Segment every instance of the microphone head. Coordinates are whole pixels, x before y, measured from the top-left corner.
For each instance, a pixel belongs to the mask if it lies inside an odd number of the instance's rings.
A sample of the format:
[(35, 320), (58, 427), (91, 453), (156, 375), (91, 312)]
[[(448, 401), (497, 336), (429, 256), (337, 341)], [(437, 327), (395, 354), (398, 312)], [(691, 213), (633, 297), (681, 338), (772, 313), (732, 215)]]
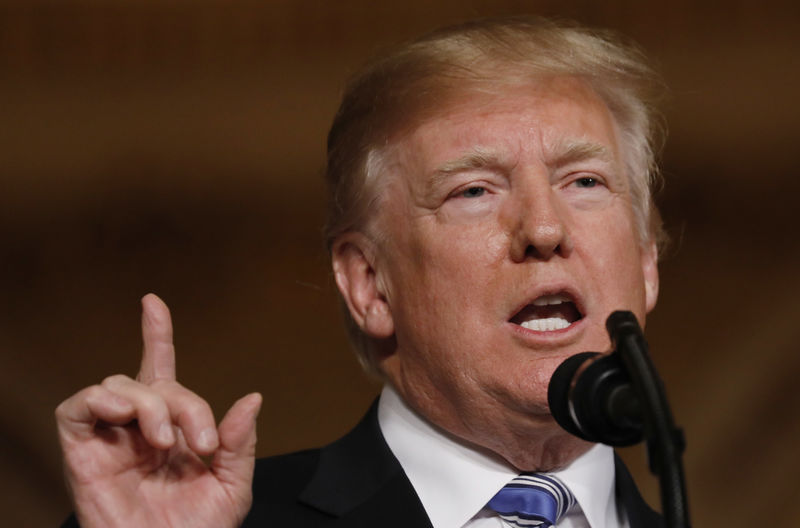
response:
[(571, 395), (577, 370), (591, 359), (602, 354), (595, 352), (584, 352), (572, 356), (563, 361), (554, 372), (548, 386), (548, 404), (552, 415), (556, 422), (565, 430), (573, 435), (588, 441), (593, 441), (583, 433), (573, 417), (571, 400)]
[(558, 424), (568, 432), (585, 440), (615, 446), (628, 446), (640, 442), (644, 436), (644, 427), (638, 399), (630, 384), (630, 380), (616, 354), (607, 355), (591, 352), (585, 352), (566, 359), (554, 372), (548, 388), (548, 401), (552, 415)]

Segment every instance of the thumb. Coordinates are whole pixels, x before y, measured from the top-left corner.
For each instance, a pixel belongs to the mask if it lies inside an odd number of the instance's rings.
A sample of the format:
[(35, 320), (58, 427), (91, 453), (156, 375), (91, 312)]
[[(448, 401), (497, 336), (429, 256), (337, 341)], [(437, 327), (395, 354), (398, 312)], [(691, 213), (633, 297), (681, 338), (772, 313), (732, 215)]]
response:
[(240, 496), (250, 496), (255, 462), (256, 432), (256, 418), (260, 410), (262, 402), (262, 396), (258, 393), (252, 393), (236, 401), (226, 414), (219, 426), (218, 431), (220, 444), (211, 463), (211, 467), (218, 480), (232, 492)]

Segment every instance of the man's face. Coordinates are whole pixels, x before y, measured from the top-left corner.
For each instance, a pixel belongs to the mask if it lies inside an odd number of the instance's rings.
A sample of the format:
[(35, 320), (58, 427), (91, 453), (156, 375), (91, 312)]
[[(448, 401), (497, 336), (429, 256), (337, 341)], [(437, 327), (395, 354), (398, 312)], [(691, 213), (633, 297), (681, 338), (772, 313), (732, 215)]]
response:
[[(375, 275), (393, 325), (396, 349), (382, 360), (381, 368), (410, 405), (433, 422), (457, 436), (496, 452), (519, 467), (559, 465), (587, 447), (564, 437), (549, 415), (546, 396), (549, 379), (560, 362), (578, 352), (608, 350), (605, 320), (613, 310), (632, 310), (641, 322), (655, 303), (657, 291), (656, 250), (639, 245), (615, 124), (604, 103), (586, 85), (574, 79), (562, 78), (504, 91), (500, 95), (479, 94), (466, 99), (402, 137), (388, 165), (381, 210), (374, 226), (382, 234), (375, 256)], [(534, 454), (525, 444), (552, 438), (551, 445)]]

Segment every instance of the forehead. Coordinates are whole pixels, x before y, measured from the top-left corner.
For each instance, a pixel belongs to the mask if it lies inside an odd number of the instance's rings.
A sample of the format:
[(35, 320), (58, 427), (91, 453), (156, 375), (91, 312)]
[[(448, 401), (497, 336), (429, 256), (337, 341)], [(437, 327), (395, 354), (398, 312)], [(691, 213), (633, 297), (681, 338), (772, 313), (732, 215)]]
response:
[(526, 156), (534, 156), (544, 162), (556, 160), (569, 151), (595, 154), (613, 162), (619, 158), (616, 126), (612, 116), (602, 99), (584, 81), (569, 77), (557, 77), (524, 84), (496, 86), (488, 90), (469, 90), (454, 96), (437, 111), (427, 116), (395, 142), (395, 149), (403, 165), (414, 164), (416, 170), (455, 162), (466, 154), (496, 157), (504, 163), (516, 163)]

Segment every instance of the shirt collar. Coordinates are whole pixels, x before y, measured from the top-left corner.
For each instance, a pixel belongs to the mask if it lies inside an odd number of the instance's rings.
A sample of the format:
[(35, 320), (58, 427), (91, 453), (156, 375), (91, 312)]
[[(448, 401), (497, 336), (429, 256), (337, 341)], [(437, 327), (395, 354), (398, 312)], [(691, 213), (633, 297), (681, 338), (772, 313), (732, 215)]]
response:
[(615, 492), (615, 465), (612, 447), (601, 444), (596, 444), (565, 468), (553, 473), (571, 490), (582, 510), (591, 528), (601, 528), (623, 526), (621, 519), (619, 519)]
[[(394, 389), (386, 384), (381, 395), (378, 411), (379, 424), (386, 441), (408, 477), (429, 517), (434, 528), (446, 528), (461, 527), (478, 513), (497, 492), (520, 472), (501, 458), (478, 450), (431, 424), (406, 405)], [(616, 506), (614, 490), (614, 467), (613, 450), (609, 447), (597, 444), (567, 467), (555, 473), (571, 490), (592, 528), (605, 528), (616, 520)]]

